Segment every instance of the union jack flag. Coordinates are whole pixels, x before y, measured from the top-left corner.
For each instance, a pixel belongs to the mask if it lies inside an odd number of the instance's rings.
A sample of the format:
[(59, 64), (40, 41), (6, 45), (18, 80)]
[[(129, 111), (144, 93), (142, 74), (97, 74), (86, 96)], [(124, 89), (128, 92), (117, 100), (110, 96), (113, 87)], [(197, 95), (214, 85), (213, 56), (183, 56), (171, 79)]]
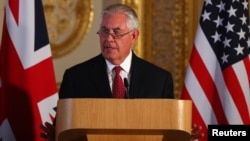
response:
[(2, 39), (0, 51), (0, 140), (5, 141), (38, 141), (43, 139), (40, 136), (40, 125), (46, 121), (51, 122), (55, 116), (55, 109), (58, 97), (56, 83), (51, 52), (42, 4), (41, 0), (6, 0), (5, 5), (3, 29)]

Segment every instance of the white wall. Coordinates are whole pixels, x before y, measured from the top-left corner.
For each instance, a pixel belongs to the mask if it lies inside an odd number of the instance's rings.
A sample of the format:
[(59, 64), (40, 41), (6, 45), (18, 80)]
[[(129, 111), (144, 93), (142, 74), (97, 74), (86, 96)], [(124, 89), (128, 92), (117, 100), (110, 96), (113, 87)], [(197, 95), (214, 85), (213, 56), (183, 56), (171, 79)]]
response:
[(100, 53), (99, 44), (99, 39), (96, 33), (99, 27), (99, 15), (102, 10), (102, 1), (100, 0), (92, 0), (93, 4), (94, 8), (93, 6), (94, 12), (93, 23), (91, 26), (91, 28), (82, 42), (76, 49), (69, 54), (68, 54), (63, 57), (58, 59), (54, 59), (54, 63), (56, 75), (56, 79), (58, 83), (60, 83), (62, 79), (65, 69), (76, 64), (84, 61)]

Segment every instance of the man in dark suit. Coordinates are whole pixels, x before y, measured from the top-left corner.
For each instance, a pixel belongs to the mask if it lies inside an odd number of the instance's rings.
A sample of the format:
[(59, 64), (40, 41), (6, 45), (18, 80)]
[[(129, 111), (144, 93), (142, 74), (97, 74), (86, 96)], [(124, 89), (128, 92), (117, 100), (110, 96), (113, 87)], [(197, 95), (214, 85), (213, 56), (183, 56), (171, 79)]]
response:
[[(83, 63), (77, 65), (69, 69), (65, 72), (59, 95), (60, 98), (113, 98), (112, 90), (110, 86), (109, 79), (107, 73), (107, 66), (103, 55), (99, 55)], [(134, 98), (174, 98), (173, 91), (173, 83), (172, 78), (170, 73), (143, 60), (139, 58), (133, 53), (131, 53), (132, 57), (130, 69), (128, 73), (131, 77), (126, 77), (126, 79), (130, 79), (129, 83), (128, 96), (125, 97)]]
[[(113, 84), (115, 75), (113, 69), (116, 66), (120, 66), (122, 69), (119, 74), (122, 79), (128, 81), (126, 96), (123, 98), (174, 98), (173, 87), (173, 82), (171, 73), (136, 56), (132, 49), (138, 39), (139, 33), (139, 23), (138, 18), (134, 10), (126, 5), (117, 4), (107, 7), (102, 13), (100, 27), (97, 33), (99, 35), (100, 41), (101, 54), (98, 55), (82, 63), (76, 65), (70, 68), (65, 71), (59, 93), (59, 99), (68, 98), (113, 98)], [(54, 132), (54, 126), (46, 122), (42, 127), (45, 132), (40, 135), (43, 137), (50, 140), (54, 140), (54, 137), (51, 138)]]

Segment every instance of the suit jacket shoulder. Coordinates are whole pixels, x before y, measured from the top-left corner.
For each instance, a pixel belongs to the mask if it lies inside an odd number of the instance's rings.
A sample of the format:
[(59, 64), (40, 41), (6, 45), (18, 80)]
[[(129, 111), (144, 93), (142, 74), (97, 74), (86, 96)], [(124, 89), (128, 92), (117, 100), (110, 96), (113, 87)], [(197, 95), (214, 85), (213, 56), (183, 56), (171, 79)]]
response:
[(172, 76), (170, 72), (159, 67), (153, 64), (138, 57), (134, 54), (133, 53), (131, 68), (131, 74), (130, 87), (129, 94), (130, 92), (130, 97), (139, 98), (174, 98), (173, 85), (173, 81)]
[(112, 95), (107, 74), (107, 71), (105, 59), (103, 58), (101, 54), (99, 54), (99, 55), (88, 60), (82, 63), (80, 63), (66, 70), (64, 74), (63, 79), (59, 93), (59, 98), (108, 98), (112, 97)]

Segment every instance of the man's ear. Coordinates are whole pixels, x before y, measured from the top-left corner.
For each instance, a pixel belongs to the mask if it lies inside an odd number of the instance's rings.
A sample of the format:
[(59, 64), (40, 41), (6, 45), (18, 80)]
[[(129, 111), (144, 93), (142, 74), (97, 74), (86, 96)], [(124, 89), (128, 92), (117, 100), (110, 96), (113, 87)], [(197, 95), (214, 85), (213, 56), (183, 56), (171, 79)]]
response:
[(134, 40), (134, 44), (136, 42), (139, 36), (139, 30), (136, 29), (133, 31), (132, 38)]

